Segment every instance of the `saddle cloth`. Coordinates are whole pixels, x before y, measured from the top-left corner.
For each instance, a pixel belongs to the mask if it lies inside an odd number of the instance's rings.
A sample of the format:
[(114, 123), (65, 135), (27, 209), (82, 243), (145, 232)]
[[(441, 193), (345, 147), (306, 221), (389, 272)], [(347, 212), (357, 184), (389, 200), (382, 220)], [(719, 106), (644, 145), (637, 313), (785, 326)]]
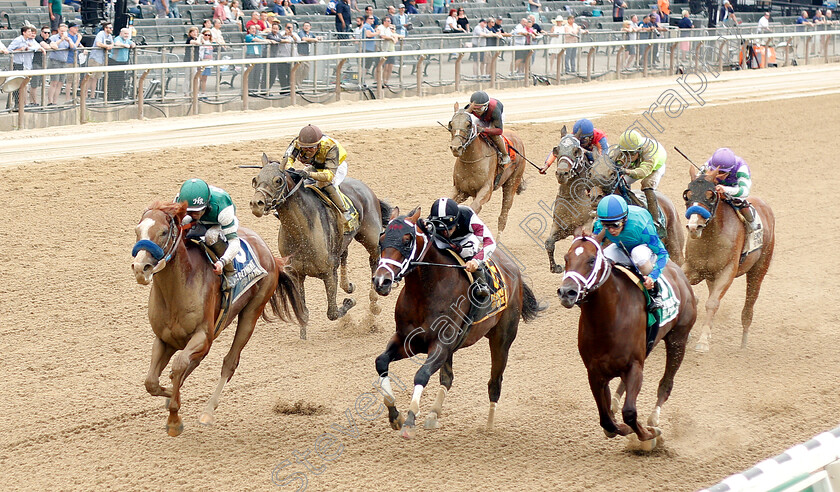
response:
[[(662, 308), (657, 310), (658, 312), (656, 316), (652, 313), (648, 313), (647, 320), (648, 337), (648, 342), (652, 342), (657, 336), (659, 327), (675, 319), (679, 313), (680, 301), (671, 284), (663, 274), (657, 279), (662, 299)], [(615, 268), (623, 273), (641, 289), (645, 296), (646, 306), (650, 301), (650, 295), (648, 290), (644, 287), (643, 282), (636, 274), (625, 266), (616, 264)], [(660, 320), (656, 331), (653, 333), (651, 329), (656, 323), (657, 316)]]
[(267, 275), (267, 271), (262, 267), (252, 248), (244, 238), (240, 238), (241, 249), (234, 259), (233, 262), (235, 272), (233, 276), (234, 285), (231, 291), (231, 305), (244, 293), (259, 280)]
[[(740, 262), (743, 262), (747, 255), (762, 248), (763, 244), (764, 233), (763, 224), (760, 216), (751, 204), (750, 207), (752, 214), (755, 219), (754, 224), (755, 230), (752, 232), (746, 235), (740, 259)], [(739, 212), (738, 216), (743, 222), (744, 220)]]
[[(477, 324), (502, 311), (507, 307), (509, 297), (506, 284), (497, 264), (492, 259), (486, 260), (486, 266), (488, 273), (487, 283), (491, 293), (489, 297), (489, 302), (487, 306), (479, 309), (472, 324)], [(444, 249), (457, 261), (459, 265), (464, 265), (466, 262), (458, 253), (451, 249)], [(471, 285), (474, 281), (474, 277), (472, 273), (468, 272), (464, 269), (463, 271)]]
[[(510, 157), (512, 164), (515, 160), (517, 155), (514, 150), (511, 142), (506, 136), (502, 135), (504, 141), (506, 145), (507, 152)], [(489, 137), (483, 134), (481, 136), (485, 141), (492, 148), (496, 148), (495, 144), (491, 141)]]
[[(347, 223), (348, 232), (352, 232), (358, 230), (360, 226), (359, 212), (353, 203), (341, 190), (339, 186), (335, 186), (335, 187), (339, 194), (345, 207), (350, 213), (352, 218), (348, 224)], [(338, 219), (339, 223), (344, 223), (345, 221), (342, 214), (328, 196), (319, 188), (313, 183), (306, 183), (305, 187), (316, 193), (319, 198), (326, 203), (328, 207), (335, 211), (338, 215)]]

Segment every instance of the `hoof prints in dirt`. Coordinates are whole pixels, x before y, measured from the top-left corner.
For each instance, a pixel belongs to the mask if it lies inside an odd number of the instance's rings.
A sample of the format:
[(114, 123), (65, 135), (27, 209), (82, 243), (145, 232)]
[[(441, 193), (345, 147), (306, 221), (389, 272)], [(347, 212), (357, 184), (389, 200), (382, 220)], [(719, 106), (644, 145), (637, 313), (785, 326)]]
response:
[(287, 415), (303, 415), (308, 416), (325, 414), (329, 412), (329, 409), (322, 405), (299, 400), (293, 404), (285, 401), (279, 401), (274, 405), (273, 410), (275, 413)]

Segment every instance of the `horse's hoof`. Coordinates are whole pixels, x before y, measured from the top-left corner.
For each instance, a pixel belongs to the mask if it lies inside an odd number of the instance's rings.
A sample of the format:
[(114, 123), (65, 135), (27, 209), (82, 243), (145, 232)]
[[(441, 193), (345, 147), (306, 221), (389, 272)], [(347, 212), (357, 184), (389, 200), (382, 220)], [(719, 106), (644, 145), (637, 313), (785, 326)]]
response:
[(401, 430), (405, 421), (405, 418), (403, 414), (399, 413), (398, 413), (397, 417), (389, 422), (391, 426), (393, 430)]
[(435, 413), (431, 413), (424, 419), (424, 429), (435, 429), (439, 428), (438, 418)]
[(350, 294), (354, 292), (355, 288), (354, 284), (352, 282), (348, 282), (347, 288), (345, 289), (344, 289), (346, 293)]
[(211, 413), (203, 412), (199, 419), (199, 423), (202, 425), (206, 426), (210, 426), (214, 424), (215, 422), (215, 418), (213, 414)]
[(350, 309), (356, 305), (356, 301), (355, 300), (350, 298), (345, 298), (342, 304), (345, 312)]
[(375, 315), (379, 315), (381, 313), (382, 309), (378, 304), (371, 304), (370, 306), (370, 310), (371, 314)]
[(183, 432), (184, 428), (183, 422), (179, 420), (178, 422), (174, 423), (167, 423), (167, 432), (169, 436), (173, 437), (177, 437)]
[(559, 265), (556, 265), (550, 269), (552, 273), (554, 273), (559, 274), (564, 272), (564, 267)]
[(307, 339), (307, 329), (306, 325), (304, 325), (300, 327), (300, 339), (305, 340)]
[(618, 434), (615, 432), (607, 431), (606, 429), (602, 429), (604, 433), (607, 438), (613, 438), (617, 436)]
[(406, 426), (402, 428), (401, 436), (405, 439), (412, 439), (415, 437), (416, 433), (416, 427), (412, 426)]
[(703, 340), (697, 342), (695, 346), (695, 351), (699, 353), (706, 353), (709, 351), (710, 347), (708, 342)]

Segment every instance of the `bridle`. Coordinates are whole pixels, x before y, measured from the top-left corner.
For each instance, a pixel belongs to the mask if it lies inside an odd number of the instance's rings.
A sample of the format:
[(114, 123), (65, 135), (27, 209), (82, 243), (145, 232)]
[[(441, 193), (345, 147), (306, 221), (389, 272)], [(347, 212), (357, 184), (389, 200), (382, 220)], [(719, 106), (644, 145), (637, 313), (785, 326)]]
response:
[[(409, 231), (402, 233), (411, 235), (411, 240), (410, 245), (404, 245), (395, 241), (384, 241), (380, 246), (380, 253), (388, 248), (394, 248), (403, 256), (403, 260), (399, 261), (388, 258), (380, 257), (377, 269), (383, 268), (389, 272), (392, 282), (399, 282), (412, 268), (414, 263), (422, 260), (428, 249), (431, 242), (423, 230), (416, 224), (414, 224), (407, 219), (395, 219), (389, 223), (388, 228), (383, 234), (387, 234), (387, 231), (396, 225), (401, 229), (407, 227)], [(418, 255), (417, 250), (417, 237), (419, 236), (424, 239), (424, 244)]]
[[(580, 155), (574, 160), (568, 155), (558, 155), (557, 160), (557, 169), (556, 173), (560, 179), (575, 175), (579, 175), (580, 171), (584, 169), (583, 161), (585, 159), (580, 141), (577, 137), (571, 134), (567, 134), (563, 136), (555, 149), (562, 147), (567, 149), (572, 148), (576, 148), (581, 151)], [(569, 167), (568, 171), (560, 171), (560, 162), (564, 161), (568, 163)], [(570, 140), (572, 142), (566, 142)]]
[[(182, 239), (184, 230), (181, 226), (178, 217), (167, 213), (169, 232), (167, 240), (162, 247), (156, 243), (148, 239), (140, 239), (134, 246), (132, 250), (132, 257), (135, 257), (142, 250), (149, 252), (155, 260), (153, 267), (152, 274), (153, 275), (161, 271), (172, 258), (177, 250), (178, 245)], [(141, 223), (145, 216), (151, 209), (147, 209), (141, 218)]]
[(455, 114), (465, 114), (469, 119), (469, 124), (467, 129), (461, 128), (453, 130), (451, 121), (450, 120), (449, 127), (450, 132), (454, 132), (454, 136), (460, 139), (462, 143), (458, 148), (464, 151), (467, 149), (478, 136), (478, 127), (473, 120), (477, 118), (470, 113), (464, 112)]
[(595, 245), (596, 249), (595, 263), (589, 275), (585, 277), (576, 271), (566, 271), (562, 280), (570, 279), (577, 284), (578, 290), (573, 304), (579, 305), (590, 292), (595, 290), (605, 283), (611, 273), (612, 267), (612, 263), (607, 260), (599, 243), (596, 239), (588, 236), (581, 236), (574, 239), (573, 244), (578, 241), (588, 241)]
[[(685, 216), (688, 220), (694, 213), (700, 215), (704, 220), (708, 221), (714, 218), (717, 209), (721, 201), (720, 197), (713, 187), (711, 189), (713, 192), (713, 198), (708, 204), (703, 201), (691, 200), (688, 197), (689, 191), (692, 191), (690, 186), (689, 189), (686, 189), (683, 194), (684, 201), (686, 202), (687, 208)], [(705, 194), (706, 188), (700, 192)], [(709, 183), (704, 179), (704, 183)]]
[[(254, 189), (263, 195), (265, 201), (264, 214), (279, 207), (300, 188), (304, 180), (300, 179), (295, 186), (290, 189), (287, 180), (287, 174), (284, 170), (280, 169), (280, 173), (282, 177), (281, 182), (282, 184), (275, 193), (260, 186), (255, 183)], [(268, 165), (275, 165), (280, 166), (278, 162), (272, 162)]]

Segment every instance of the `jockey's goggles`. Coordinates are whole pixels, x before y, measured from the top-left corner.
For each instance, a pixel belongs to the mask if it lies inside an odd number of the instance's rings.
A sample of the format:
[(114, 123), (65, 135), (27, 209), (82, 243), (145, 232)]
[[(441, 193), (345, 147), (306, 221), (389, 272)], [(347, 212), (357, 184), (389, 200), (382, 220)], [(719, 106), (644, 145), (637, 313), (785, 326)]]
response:
[(489, 107), (489, 103), (481, 104), (477, 104), (471, 103), (471, 111), (484, 111)]
[(298, 147), (302, 149), (313, 149), (318, 147), (320, 143), (321, 142), (317, 142), (313, 144), (306, 144), (302, 142), (298, 142)]
[(623, 225), (624, 221), (622, 219), (621, 221), (615, 222), (601, 222), (603, 227), (607, 229), (617, 229), (621, 227)]

